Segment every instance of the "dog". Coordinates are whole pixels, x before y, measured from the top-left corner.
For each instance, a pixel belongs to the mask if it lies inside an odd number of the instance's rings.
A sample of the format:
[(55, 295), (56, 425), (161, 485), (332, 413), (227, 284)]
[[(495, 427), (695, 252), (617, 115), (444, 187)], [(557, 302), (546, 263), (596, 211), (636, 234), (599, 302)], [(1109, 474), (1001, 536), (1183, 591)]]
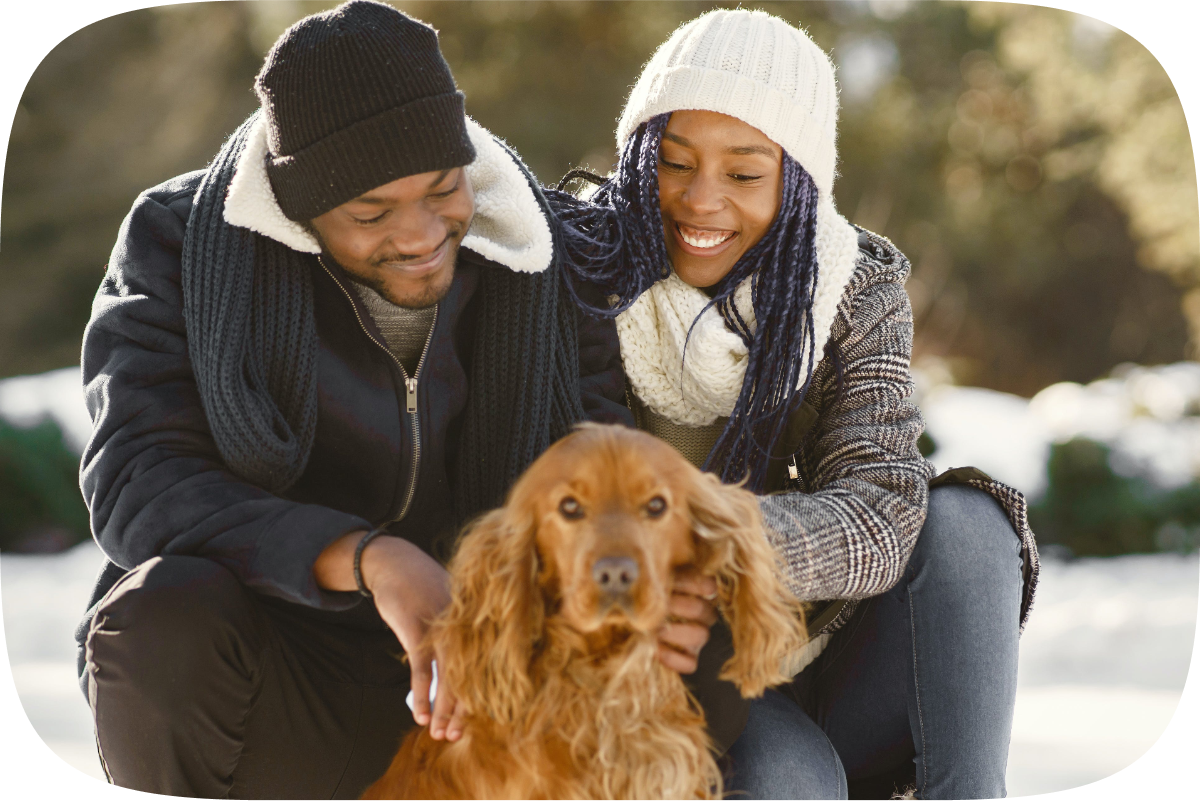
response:
[(783, 585), (777, 558), (764, 535), (755, 495), (698, 470), (667, 444), (647, 434), (622, 427), (584, 424), (549, 448), (514, 485), (504, 506), (481, 517), (463, 536), (450, 566), (452, 602), (429, 630), (440, 656), (438, 669), (467, 710), (461, 740), (433, 740), (426, 727), (409, 732), (385, 775), (369, 788), (363, 798), (720, 798), (723, 780), (712, 753), (703, 715), (679, 674), (659, 662), (657, 632), (667, 620), (674, 568), (691, 564), (718, 582), (716, 605), (731, 629), (735, 652), (719, 674), (736, 685), (744, 697), (759, 697), (767, 687), (786, 681), (783, 660), (806, 640), (801, 607)]

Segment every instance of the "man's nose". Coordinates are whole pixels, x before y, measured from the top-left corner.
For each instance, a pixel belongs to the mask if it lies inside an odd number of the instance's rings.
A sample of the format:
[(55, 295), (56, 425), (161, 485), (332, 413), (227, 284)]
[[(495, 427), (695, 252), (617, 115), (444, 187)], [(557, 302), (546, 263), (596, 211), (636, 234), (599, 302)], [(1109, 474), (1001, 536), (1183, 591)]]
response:
[(626, 595), (631, 591), (638, 578), (639, 572), (638, 564), (633, 558), (625, 556), (615, 556), (598, 559), (594, 564), (592, 571), (593, 579), (602, 593), (613, 599)]
[(430, 255), (445, 239), (448, 233), (445, 223), (436, 215), (411, 211), (405, 215), (398, 215), (397, 225), (389, 234), (388, 242), (397, 254), (407, 256), (418, 257)]

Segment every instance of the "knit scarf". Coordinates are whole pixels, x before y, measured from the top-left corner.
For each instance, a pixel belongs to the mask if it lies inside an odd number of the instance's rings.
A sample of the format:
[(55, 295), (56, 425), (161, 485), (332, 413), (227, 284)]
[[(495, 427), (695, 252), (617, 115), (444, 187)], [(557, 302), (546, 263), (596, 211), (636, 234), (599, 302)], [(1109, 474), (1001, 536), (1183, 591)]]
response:
[[(728, 328), (716, 308), (704, 309), (711, 301), (703, 291), (687, 284), (673, 272), (655, 284), (617, 318), (624, 367), (633, 392), (653, 411), (680, 425), (703, 426), (732, 414), (745, 378), (748, 350), (741, 338)], [(858, 253), (856, 230), (838, 213), (831, 199), (823, 196), (818, 200), (816, 250), (820, 267), (812, 308), (815, 343), (807, 343), (821, 359), (841, 296), (852, 274)], [(748, 277), (734, 293), (737, 309), (753, 332), (755, 325)], [(800, 386), (808, 379), (801, 375)]]
[[(182, 264), (183, 313), (195, 379), (216, 447), (231, 472), (276, 494), (284, 494), (303, 474), (314, 442), (317, 420), (317, 357), (319, 344), (314, 319), (312, 271), (316, 256), (292, 248), (259, 233), (225, 222), (225, 201), (237, 164), (260, 112), (255, 112), (224, 144), (198, 186), (183, 243)], [(531, 274), (498, 267), (483, 269), (468, 400), (456, 463), (455, 509), (462, 520), (500, 503), (508, 487), (532, 460), (583, 416), (578, 383), (577, 313), (563, 287), (557, 262), (548, 269)], [(507, 151), (527, 180), (555, 236), (554, 259), (562, 252), (548, 204), (530, 173), (511, 151)]]

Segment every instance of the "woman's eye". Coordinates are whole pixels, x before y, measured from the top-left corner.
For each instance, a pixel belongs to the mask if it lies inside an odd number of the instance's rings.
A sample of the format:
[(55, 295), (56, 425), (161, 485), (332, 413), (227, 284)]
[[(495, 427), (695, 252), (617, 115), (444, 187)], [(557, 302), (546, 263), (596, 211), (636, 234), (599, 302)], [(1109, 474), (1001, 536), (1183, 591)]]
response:
[(572, 497), (566, 497), (559, 503), (559, 511), (565, 518), (573, 520), (582, 518), (584, 514), (582, 507), (576, 499)]
[(660, 157), (660, 164), (668, 169), (676, 171), (683, 171), (689, 168), (685, 165), (679, 164), (668, 161), (664, 158)]
[(661, 516), (667, 509), (667, 504), (664, 498), (660, 496), (655, 496), (648, 501), (645, 507), (649, 516), (656, 518)]
[(757, 180), (763, 177), (759, 175), (730, 174), (730, 177), (739, 182), (749, 182)]

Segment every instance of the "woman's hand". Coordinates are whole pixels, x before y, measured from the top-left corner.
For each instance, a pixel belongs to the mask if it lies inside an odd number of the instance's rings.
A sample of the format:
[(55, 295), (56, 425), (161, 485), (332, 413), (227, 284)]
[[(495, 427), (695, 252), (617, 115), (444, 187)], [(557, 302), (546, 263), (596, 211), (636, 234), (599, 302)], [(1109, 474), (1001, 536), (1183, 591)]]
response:
[(691, 674), (697, 669), (699, 652), (708, 641), (710, 627), (717, 621), (717, 611), (713, 603), (717, 594), (717, 583), (713, 577), (701, 575), (692, 565), (675, 569), (673, 592), (669, 604), (668, 621), (659, 632), (659, 659), (666, 666), (682, 674)]
[[(396, 636), (409, 659), (415, 721), (420, 725), (429, 725), (433, 739), (458, 740), (462, 733), (462, 712), (458, 707), (454, 693), (443, 677), (439, 677), (437, 696), (430, 711), (429, 692), (432, 680), (432, 662), (436, 656), (429, 648), (426, 639), (430, 623), (450, 602), (450, 577), (441, 565), (417, 546), (401, 538), (385, 535), (374, 538), (363, 550), (360, 565), (364, 584), (371, 593), (380, 616)], [(366, 533), (359, 531), (344, 536), (325, 549), (313, 566), (318, 585), (325, 589), (341, 591), (354, 591), (358, 589), (353, 574), (353, 556), (358, 543)]]

